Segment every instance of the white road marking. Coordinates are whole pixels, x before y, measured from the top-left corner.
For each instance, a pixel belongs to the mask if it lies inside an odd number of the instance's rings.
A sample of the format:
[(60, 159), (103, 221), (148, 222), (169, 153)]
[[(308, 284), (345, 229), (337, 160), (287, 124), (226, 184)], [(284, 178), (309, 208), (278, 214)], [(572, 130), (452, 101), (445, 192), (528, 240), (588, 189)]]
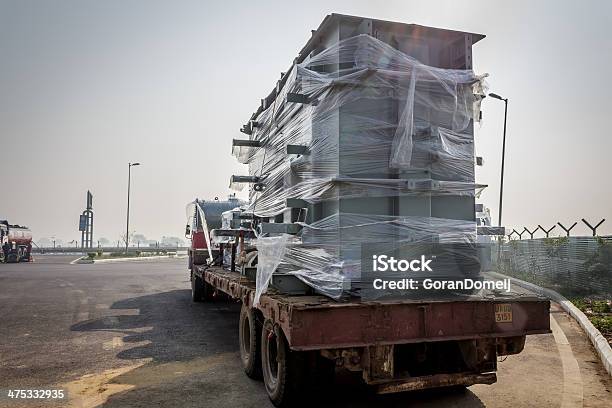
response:
[(583, 407), (583, 389), (582, 378), (577, 360), (574, 356), (571, 347), (567, 338), (556, 320), (555, 316), (552, 313), (550, 321), (552, 331), (562, 363), (563, 375), (563, 391), (561, 408)]
[(103, 345), (103, 349), (106, 350), (111, 350), (117, 348), (123, 347), (124, 343), (121, 337), (113, 337), (111, 341), (104, 342)]

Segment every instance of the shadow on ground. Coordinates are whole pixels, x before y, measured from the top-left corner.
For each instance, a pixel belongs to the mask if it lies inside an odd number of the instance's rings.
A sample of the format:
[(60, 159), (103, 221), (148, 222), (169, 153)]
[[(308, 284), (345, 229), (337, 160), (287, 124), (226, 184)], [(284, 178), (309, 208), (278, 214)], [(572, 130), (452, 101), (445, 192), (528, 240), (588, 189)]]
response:
[[(117, 358), (134, 362), (134, 369), (123, 370), (100, 383), (90, 385), (98, 388), (101, 393), (116, 388), (103, 403), (103, 407), (148, 407), (153, 406), (176, 407), (271, 407), (262, 383), (248, 378), (242, 371), (238, 351), (237, 327), (240, 308), (239, 304), (231, 301), (219, 300), (208, 303), (191, 303), (189, 290), (176, 290), (155, 294), (142, 296), (115, 302), (110, 308), (116, 311), (125, 310), (124, 314), (80, 322), (72, 326), (71, 330), (81, 332), (101, 331), (114, 333), (119, 342)], [(303, 405), (322, 407), (409, 407), (413, 406), (426, 407), (483, 407), (483, 403), (469, 389), (460, 392), (436, 390), (431, 391), (380, 396), (372, 395), (367, 388), (355, 381), (345, 381), (324, 394), (310, 395)]]

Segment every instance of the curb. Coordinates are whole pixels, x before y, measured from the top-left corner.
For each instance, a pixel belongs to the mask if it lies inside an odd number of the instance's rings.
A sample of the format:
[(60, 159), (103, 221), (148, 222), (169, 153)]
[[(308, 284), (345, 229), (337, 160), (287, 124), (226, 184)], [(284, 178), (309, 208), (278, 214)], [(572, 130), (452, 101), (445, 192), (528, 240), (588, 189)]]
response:
[[(134, 262), (148, 260), (163, 259), (167, 259), (172, 258), (168, 255), (164, 255), (160, 256), (146, 256), (140, 257), (118, 258), (113, 258), (107, 259), (95, 260), (92, 262), (96, 264), (98, 263), (102, 263), (125, 262)], [(172, 256), (175, 257), (177, 256)]]
[(70, 265), (81, 264), (92, 264), (95, 262), (92, 260), (86, 259), (85, 255), (74, 260), (69, 263)]
[(531, 283), (495, 272), (486, 272), (497, 278), (509, 278), (513, 283), (547, 297), (552, 300), (560, 304), (562, 308), (576, 320), (586, 333), (598, 353), (606, 371), (612, 376), (612, 349), (608, 342), (598, 329), (594, 327), (585, 314), (581, 311), (562, 295), (552, 290), (541, 287)]
[(134, 262), (150, 260), (161, 259), (174, 259), (172, 258), (181, 259), (186, 258), (186, 256), (176, 255), (164, 255), (160, 256), (147, 256), (139, 257), (119, 258), (115, 258), (95, 260), (90, 260), (85, 256), (76, 259), (70, 263), (71, 265), (78, 264), (95, 264), (102, 263), (125, 262)]

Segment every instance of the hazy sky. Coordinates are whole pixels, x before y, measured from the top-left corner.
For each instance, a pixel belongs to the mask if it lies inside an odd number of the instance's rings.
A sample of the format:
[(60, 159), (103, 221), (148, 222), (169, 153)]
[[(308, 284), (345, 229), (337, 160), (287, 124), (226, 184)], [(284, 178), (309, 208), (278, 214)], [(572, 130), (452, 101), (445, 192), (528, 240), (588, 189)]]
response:
[[(612, 115), (610, 75), (612, 64), (612, 2), (602, 1), (313, 1), (48, 1), (0, 0), (0, 156), (3, 170), (0, 194), (0, 218), (32, 227), (35, 238), (54, 236), (68, 241), (80, 237), (77, 219), (85, 204), (85, 194), (89, 188), (94, 194), (95, 236), (116, 240), (124, 230), (128, 161), (140, 161), (143, 166), (133, 169), (131, 228), (151, 238), (182, 234), (185, 222), (185, 204), (195, 198), (226, 197), (230, 175), (245, 172), (230, 154), (231, 139), (241, 135), (238, 131), (289, 64), (327, 13), (336, 12), (480, 33), (488, 36), (474, 47), (475, 71), (490, 74), (489, 89), (509, 98), (504, 223), (509, 226), (553, 225), (558, 220), (569, 224), (583, 217), (593, 221), (608, 217), (601, 232), (612, 233), (611, 133), (608, 121)], [(497, 218), (503, 103), (487, 98), (483, 104), (484, 123), (477, 133), (478, 153), (485, 158), (485, 167), (479, 168), (478, 181), (490, 185), (481, 198)]]

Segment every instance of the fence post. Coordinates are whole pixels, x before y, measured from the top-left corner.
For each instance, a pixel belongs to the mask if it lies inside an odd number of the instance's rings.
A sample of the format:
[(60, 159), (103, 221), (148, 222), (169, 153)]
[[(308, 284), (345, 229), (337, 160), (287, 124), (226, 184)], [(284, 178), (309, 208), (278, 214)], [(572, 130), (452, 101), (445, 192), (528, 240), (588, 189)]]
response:
[(525, 227), (524, 226), (524, 231), (528, 232), (530, 236), (531, 239), (533, 239), (533, 235), (534, 235), (536, 231), (537, 233), (538, 228), (534, 229), (534, 231), (531, 231)]
[(571, 227), (567, 228), (562, 224), (559, 222), (556, 223), (566, 232), (568, 238), (570, 236), (570, 232), (577, 224), (577, 222), (574, 222)]
[(553, 225), (549, 230), (545, 230), (542, 226), (538, 224), (538, 227), (546, 234), (546, 238), (549, 238), (549, 233), (557, 226)]
[(582, 219), (583, 223), (584, 223), (592, 230), (592, 234), (594, 238), (596, 235), (596, 230), (605, 220), (605, 218), (601, 220), (598, 224), (593, 227), (593, 226), (583, 218)]

